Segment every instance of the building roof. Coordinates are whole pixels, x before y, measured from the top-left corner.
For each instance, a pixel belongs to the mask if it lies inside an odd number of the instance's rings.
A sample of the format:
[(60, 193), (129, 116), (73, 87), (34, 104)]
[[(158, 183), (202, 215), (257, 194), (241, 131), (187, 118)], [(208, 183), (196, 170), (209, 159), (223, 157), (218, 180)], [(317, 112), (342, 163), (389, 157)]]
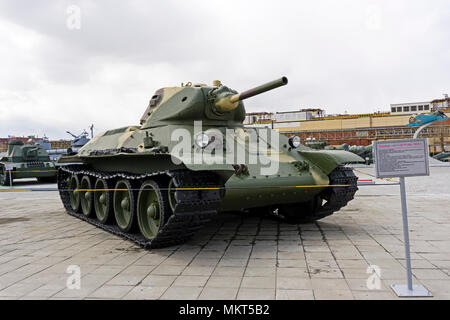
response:
[(430, 104), (430, 102), (429, 101), (425, 102), (421, 101), (423, 102), (409, 102), (401, 103), (391, 104), (391, 107), (394, 106), (416, 105)]
[(430, 102), (433, 103), (440, 103), (445, 102), (447, 102), (445, 101), (450, 102), (450, 98), (445, 98), (441, 99), (437, 99)]

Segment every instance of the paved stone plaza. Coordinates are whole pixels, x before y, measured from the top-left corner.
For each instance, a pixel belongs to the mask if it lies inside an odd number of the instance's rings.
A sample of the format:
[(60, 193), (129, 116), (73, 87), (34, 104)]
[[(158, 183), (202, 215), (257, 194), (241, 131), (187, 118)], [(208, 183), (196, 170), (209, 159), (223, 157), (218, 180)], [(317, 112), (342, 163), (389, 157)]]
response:
[[(406, 280), (399, 186), (362, 186), (353, 202), (338, 213), (317, 223), (299, 226), (282, 224), (270, 219), (253, 216), (219, 215), (190, 241), (182, 246), (148, 251), (66, 214), (56, 191), (34, 192), (0, 192), (0, 299), (271, 299), (398, 299), (391, 289), (390, 284), (405, 284)], [(431, 177), (407, 178), (408, 202), (414, 283), (424, 285), (438, 299), (450, 299), (450, 168), (431, 168)], [(67, 289), (66, 280), (74, 274), (66, 272), (70, 265), (79, 266), (81, 271), (81, 289)], [(17, 182), (15, 189), (37, 187), (34, 182)], [(377, 275), (370, 270), (379, 270), (382, 279), (377, 284)], [(361, 171), (373, 173), (373, 169), (365, 168)], [(357, 172), (360, 178), (368, 178), (363, 173)]]

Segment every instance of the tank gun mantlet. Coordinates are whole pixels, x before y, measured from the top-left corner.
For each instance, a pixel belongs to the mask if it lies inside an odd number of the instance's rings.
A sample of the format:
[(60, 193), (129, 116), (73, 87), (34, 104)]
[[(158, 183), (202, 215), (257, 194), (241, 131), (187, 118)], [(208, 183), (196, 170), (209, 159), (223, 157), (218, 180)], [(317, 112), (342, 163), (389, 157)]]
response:
[(219, 115), (224, 114), (222, 113), (233, 111), (238, 107), (240, 102), (233, 97), (238, 96), (238, 92), (225, 86), (220, 84), (219, 86), (215, 87), (208, 93), (207, 98), (208, 102), (212, 105), (213, 112)]

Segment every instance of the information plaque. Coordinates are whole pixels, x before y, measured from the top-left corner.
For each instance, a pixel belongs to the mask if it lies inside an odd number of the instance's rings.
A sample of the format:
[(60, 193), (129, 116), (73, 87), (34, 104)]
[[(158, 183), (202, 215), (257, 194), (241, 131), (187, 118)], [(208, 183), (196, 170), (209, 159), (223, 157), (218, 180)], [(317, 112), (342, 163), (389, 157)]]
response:
[(405, 139), (402, 140), (375, 141), (373, 144), (373, 151), (377, 178), (409, 177), (412, 176), (429, 176), (429, 153), (427, 141), (426, 139)]
[(423, 285), (413, 285), (410, 249), (406, 193), (405, 177), (416, 176), (429, 176), (429, 151), (426, 139), (405, 139), (399, 140), (377, 141), (373, 143), (373, 152), (377, 178), (389, 178), (398, 177), (399, 179), (403, 224), (403, 229), (407, 275), (407, 285), (398, 285), (394, 284), (390, 286), (399, 297), (431, 297), (432, 295)]

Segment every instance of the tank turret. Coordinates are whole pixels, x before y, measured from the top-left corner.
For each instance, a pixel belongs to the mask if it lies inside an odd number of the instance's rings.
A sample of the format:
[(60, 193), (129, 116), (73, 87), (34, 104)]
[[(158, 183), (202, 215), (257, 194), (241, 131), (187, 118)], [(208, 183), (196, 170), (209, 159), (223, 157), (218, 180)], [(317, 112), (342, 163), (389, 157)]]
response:
[(240, 93), (224, 85), (216, 79), (211, 87), (204, 84), (196, 84), (188, 83), (179, 87), (168, 87), (157, 90), (152, 97), (146, 110), (141, 118), (140, 123), (143, 129), (148, 128), (171, 124), (180, 124), (184, 121), (201, 120), (208, 125), (223, 125), (224, 120), (230, 124), (242, 124), (245, 118), (245, 109), (242, 101), (246, 99), (279, 87), (287, 84), (289, 80), (285, 77), (267, 83), (249, 90)]
[(23, 146), (24, 144), (24, 142), (20, 140), (10, 140), (8, 143), (8, 154), (11, 154), (15, 147), (18, 146)]

